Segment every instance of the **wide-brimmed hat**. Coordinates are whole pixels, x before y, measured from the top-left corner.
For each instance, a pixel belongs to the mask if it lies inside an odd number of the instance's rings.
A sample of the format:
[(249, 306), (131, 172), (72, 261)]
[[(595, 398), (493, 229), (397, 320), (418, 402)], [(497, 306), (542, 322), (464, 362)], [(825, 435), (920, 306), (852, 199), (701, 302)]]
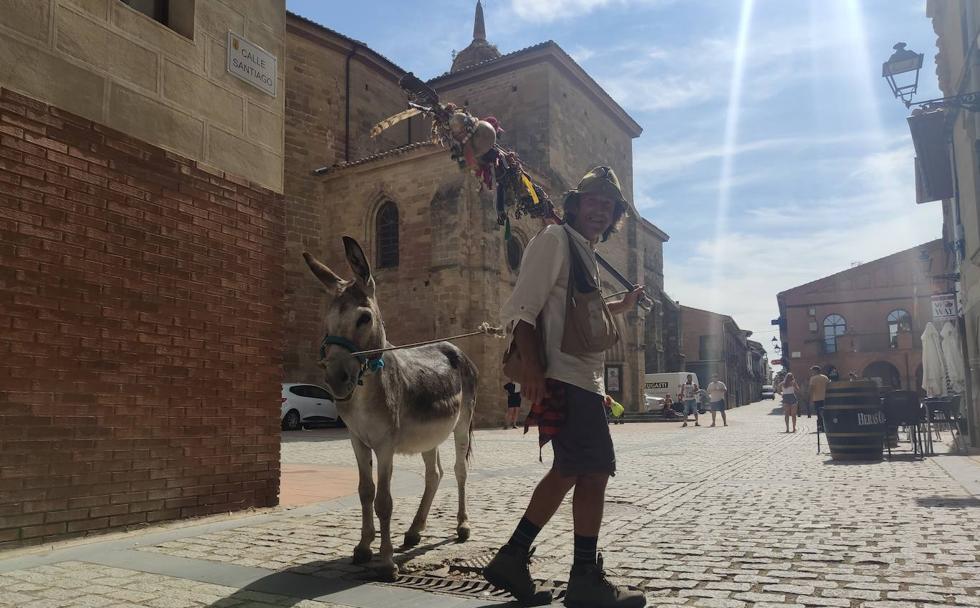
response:
[(576, 188), (565, 194), (565, 206), (575, 197), (588, 193), (602, 195), (623, 205), (626, 213), (636, 215), (634, 208), (624, 197), (620, 183), (615, 173), (609, 166), (598, 166), (589, 171), (580, 181)]
[(812, 371), (821, 371), (821, 367), (818, 365), (814, 365), (810, 367), (811, 372)]

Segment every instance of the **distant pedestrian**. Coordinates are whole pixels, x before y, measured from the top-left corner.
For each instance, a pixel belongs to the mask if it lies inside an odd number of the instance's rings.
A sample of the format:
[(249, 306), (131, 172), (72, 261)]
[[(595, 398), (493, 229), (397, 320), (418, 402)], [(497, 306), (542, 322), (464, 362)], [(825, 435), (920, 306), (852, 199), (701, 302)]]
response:
[(664, 396), (662, 415), (663, 414), (664, 418), (672, 418), (676, 416), (676, 414), (673, 408), (674, 403), (670, 394)]
[(820, 366), (815, 365), (810, 368), (812, 373), (810, 377), (808, 385), (809, 398), (808, 419), (813, 411), (817, 414), (817, 426), (818, 430), (822, 430), (822, 421), (821, 412), (824, 406), (826, 394), (826, 388), (830, 381), (829, 377), (823, 374)]
[(698, 417), (697, 394), (700, 388), (696, 383), (693, 383), (693, 375), (687, 374), (686, 383), (680, 386), (679, 398), (684, 402), (684, 422), (682, 427), (688, 427), (688, 416), (693, 414), (695, 426), (699, 426)]
[(853, 370), (849, 372), (849, 375), (848, 380), (851, 382), (857, 381), (859, 378), (857, 373)]
[[(788, 373), (785, 378), (782, 384), (782, 401), (784, 412), (784, 418), (787, 433), (796, 432), (796, 422), (797, 418), (800, 388), (795, 379), (792, 373)], [(790, 420), (792, 420), (792, 431), (790, 431)]]
[(502, 387), (507, 391), (507, 407), (503, 429), (517, 428), (516, 422), (522, 404), (522, 400), (520, 392), (520, 385), (513, 382), (509, 382)]
[(723, 421), (723, 425), (727, 427), (726, 407), (727, 386), (722, 382), (717, 374), (712, 374), (712, 381), (708, 386), (709, 404), (712, 420), (711, 427), (716, 426), (716, 413), (720, 412)]

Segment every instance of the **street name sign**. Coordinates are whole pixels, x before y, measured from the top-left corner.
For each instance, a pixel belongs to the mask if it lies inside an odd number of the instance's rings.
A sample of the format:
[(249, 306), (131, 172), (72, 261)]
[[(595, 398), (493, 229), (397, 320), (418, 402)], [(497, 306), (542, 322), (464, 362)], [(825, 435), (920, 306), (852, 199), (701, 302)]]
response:
[(227, 72), (276, 98), (277, 66), (277, 57), (233, 32), (229, 31), (227, 47)]

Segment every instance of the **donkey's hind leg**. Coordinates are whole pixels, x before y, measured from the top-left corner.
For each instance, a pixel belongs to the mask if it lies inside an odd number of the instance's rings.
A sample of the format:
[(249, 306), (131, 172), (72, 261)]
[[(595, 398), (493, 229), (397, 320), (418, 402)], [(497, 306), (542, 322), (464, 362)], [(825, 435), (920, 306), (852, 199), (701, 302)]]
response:
[(454, 431), (455, 445), (455, 465), (454, 469), (458, 487), (457, 541), (464, 542), (470, 538), (470, 527), (466, 507), (466, 497), (465, 488), (467, 479), (469, 460), (472, 450), (472, 427), (473, 407), (463, 409)]
[(443, 475), (443, 471), (437, 447), (421, 454), (425, 465), (425, 486), (421, 501), (414, 519), (409, 530), (405, 533), (404, 547), (415, 547), (421, 540), (421, 532), (425, 529), (428, 515), (435, 495)]

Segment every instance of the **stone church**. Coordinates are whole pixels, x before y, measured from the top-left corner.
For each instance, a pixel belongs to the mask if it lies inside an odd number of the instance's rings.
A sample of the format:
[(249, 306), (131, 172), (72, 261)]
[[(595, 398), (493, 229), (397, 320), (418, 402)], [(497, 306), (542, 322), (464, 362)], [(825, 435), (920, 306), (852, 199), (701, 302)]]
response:
[[(285, 65), (285, 150), (286, 274), (284, 308), (284, 381), (321, 381), (315, 355), (322, 336), (323, 293), (304, 265), (301, 253), (308, 250), (344, 276), (349, 276), (340, 239), (345, 234), (356, 238), (371, 258), (389, 341), (401, 344), (472, 331), (485, 321), (499, 325), (499, 311), (515, 282), (524, 245), (542, 228), (540, 221), (523, 218), (513, 223), (513, 238), (506, 242), (496, 220), (492, 197), (473, 175), (459, 170), (445, 149), (429, 141), (431, 125), (419, 117), (399, 124), (372, 140), (368, 133), (375, 122), (406, 108), (406, 97), (396, 83), (404, 70), (362, 43), (291, 13), (286, 22)], [(517, 151), (535, 180), (558, 202), (589, 168), (601, 164), (615, 168), (629, 200), (633, 200), (632, 142), (643, 130), (561, 47), (551, 40), (504, 55), (487, 40), (482, 7), (477, 3), (472, 44), (454, 56), (450, 70), (427, 81), (444, 100), (463, 105), (475, 116), (495, 116), (505, 130), (500, 143)], [(608, 391), (633, 411), (642, 408), (643, 373), (664, 370), (663, 308), (672, 304), (663, 292), (663, 245), (669, 237), (649, 221), (635, 216), (608, 243), (600, 244), (600, 252), (629, 279), (644, 284), (658, 305), (649, 313), (639, 310), (621, 319), (624, 340), (606, 353)], [(501, 339), (479, 336), (457, 342), (481, 368), (477, 421), (484, 427), (503, 419), (505, 404), (500, 363), (505, 344)], [(622, 290), (610, 277), (604, 277), (608, 294)]]

